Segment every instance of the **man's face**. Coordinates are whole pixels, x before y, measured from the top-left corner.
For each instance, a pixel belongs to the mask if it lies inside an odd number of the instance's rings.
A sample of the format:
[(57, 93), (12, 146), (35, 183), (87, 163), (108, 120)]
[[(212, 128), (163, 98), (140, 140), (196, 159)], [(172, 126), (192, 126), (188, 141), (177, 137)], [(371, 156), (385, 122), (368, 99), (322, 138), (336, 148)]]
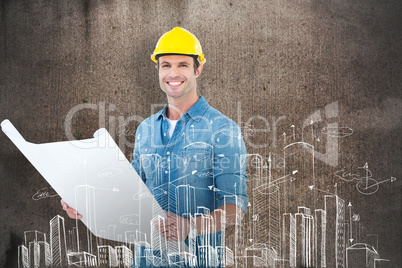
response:
[(183, 55), (169, 55), (165, 56), (161, 56), (159, 59), (159, 81), (161, 89), (166, 93), (168, 97), (175, 98), (185, 97), (193, 93), (196, 97), (196, 78), (200, 75), (202, 68), (202, 64), (194, 73), (194, 60), (192, 57)]

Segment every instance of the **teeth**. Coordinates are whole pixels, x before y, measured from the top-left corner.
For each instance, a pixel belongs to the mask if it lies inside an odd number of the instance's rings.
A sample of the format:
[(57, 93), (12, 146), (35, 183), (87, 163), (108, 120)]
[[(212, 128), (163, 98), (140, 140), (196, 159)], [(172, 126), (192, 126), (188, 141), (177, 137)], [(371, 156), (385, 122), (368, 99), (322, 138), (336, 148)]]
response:
[(183, 82), (168, 82), (169, 85), (173, 86), (177, 86), (181, 84)]

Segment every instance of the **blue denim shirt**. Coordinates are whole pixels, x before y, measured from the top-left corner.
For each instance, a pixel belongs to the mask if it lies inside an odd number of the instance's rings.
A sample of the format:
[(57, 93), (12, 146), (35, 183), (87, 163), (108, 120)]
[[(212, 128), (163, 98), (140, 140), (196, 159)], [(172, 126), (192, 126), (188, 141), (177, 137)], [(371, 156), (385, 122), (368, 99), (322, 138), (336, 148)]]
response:
[(240, 208), (246, 213), (248, 201), (246, 182), (247, 178), (245, 161), (243, 161), (246, 151), (240, 128), (231, 120), (209, 105), (203, 96), (185, 113), (181, 116), (170, 140), (168, 136), (169, 124), (166, 117), (167, 103), (162, 110), (146, 119), (139, 126), (136, 133), (136, 139), (132, 164), (134, 168), (158, 201), (163, 209), (181, 216), (187, 212), (192, 216), (201, 210), (211, 212), (226, 203), (234, 204)]
[[(143, 121), (137, 129), (133, 160), (132, 165), (145, 183), (163, 210), (173, 213), (182, 217), (196, 217), (202, 214), (208, 214), (225, 204), (234, 204), (246, 213), (248, 201), (246, 182), (247, 178), (246, 169), (246, 150), (240, 129), (234, 122), (209, 105), (203, 96), (178, 120), (171, 138), (168, 137), (169, 124), (166, 115), (167, 103), (162, 110)], [(205, 246), (209, 245), (215, 248), (222, 245), (222, 232), (212, 232), (210, 235), (197, 235), (195, 253), (198, 259), (198, 267), (204, 267), (203, 261), (198, 246)], [(146, 265), (146, 259), (140, 246), (137, 262), (135, 267), (141, 267)], [(153, 250), (155, 256), (164, 255), (157, 250)], [(188, 239), (185, 243), (190, 247)]]
[(167, 103), (162, 110), (143, 121), (137, 129), (135, 146), (132, 165), (155, 197), (163, 209), (181, 216), (193, 216), (198, 212), (211, 212), (226, 203), (233, 203), (246, 213), (248, 201), (246, 182), (247, 178), (245, 160), (246, 149), (239, 127), (231, 120), (209, 105), (203, 96), (198, 101), (179, 119), (171, 138), (168, 137), (169, 124), (166, 115)]

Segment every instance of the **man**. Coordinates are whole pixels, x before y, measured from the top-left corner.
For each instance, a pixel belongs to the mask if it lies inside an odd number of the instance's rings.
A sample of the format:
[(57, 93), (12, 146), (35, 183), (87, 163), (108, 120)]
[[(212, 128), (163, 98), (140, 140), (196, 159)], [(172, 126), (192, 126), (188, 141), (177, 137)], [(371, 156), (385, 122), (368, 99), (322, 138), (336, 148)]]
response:
[[(197, 95), (197, 77), (201, 74), (205, 60), (200, 43), (193, 34), (182, 28), (177, 27), (161, 36), (151, 57), (157, 65), (160, 86), (167, 96), (167, 103), (162, 110), (148, 118), (138, 127), (132, 165), (155, 197), (161, 207), (166, 211), (167, 219), (152, 222), (155, 228), (167, 241), (188, 241), (191, 235), (196, 232), (196, 251), (198, 256), (200, 247), (216, 247), (221, 245), (221, 231), (228, 225), (240, 220), (247, 211), (248, 197), (246, 193), (246, 179), (244, 157), (246, 151), (239, 127), (231, 120), (209, 105), (205, 99)], [(64, 203), (63, 207), (71, 218), (80, 218), (79, 214)], [(207, 265), (208, 260), (198, 258), (198, 266)]]

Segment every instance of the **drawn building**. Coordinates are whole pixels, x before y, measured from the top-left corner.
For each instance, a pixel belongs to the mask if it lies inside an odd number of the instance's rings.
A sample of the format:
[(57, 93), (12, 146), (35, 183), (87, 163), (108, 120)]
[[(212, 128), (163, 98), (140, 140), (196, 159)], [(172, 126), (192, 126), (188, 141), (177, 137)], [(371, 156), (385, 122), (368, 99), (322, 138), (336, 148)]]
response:
[(18, 268), (29, 268), (29, 259), (28, 248), (24, 245), (20, 245), (18, 248)]
[(194, 215), (196, 211), (195, 194), (195, 188), (191, 186), (187, 185), (181, 185), (176, 187), (175, 191), (176, 191), (176, 215), (183, 216), (183, 214)]
[(36, 230), (33, 230), (29, 231), (25, 231), (24, 234), (25, 246), (27, 246), (28, 247), (30, 242), (33, 242), (46, 241), (46, 234), (38, 231)]
[(40, 262), (40, 250), (38, 242), (34, 241), (33, 242), (29, 242), (29, 249), (28, 247), (29, 253), (29, 267), (32, 268), (39, 268)]
[(246, 248), (250, 247), (253, 243), (264, 243), (267, 241), (269, 234), (267, 230), (260, 222), (264, 219), (269, 219), (269, 209), (267, 210), (269, 200), (267, 196), (266, 189), (258, 189), (258, 186), (264, 185), (268, 185), (267, 178), (262, 178), (262, 157), (257, 154), (244, 154), (240, 156), (240, 161), (241, 165), (246, 165), (246, 173), (248, 177), (246, 183), (248, 191), (247, 192), (249, 197), (248, 212), (246, 215), (244, 220), (241, 225), (243, 237), (241, 239), (241, 247)]
[[(302, 142), (295, 142), (284, 147), (284, 157), (285, 161), (284, 168), (284, 176), (293, 176), (294, 171), (297, 170), (297, 174), (294, 174), (295, 180), (290, 182), (281, 184), (281, 193), (284, 195), (281, 203), (281, 211), (285, 212), (297, 212), (297, 206), (303, 204), (314, 211), (315, 207), (315, 191), (310, 191), (309, 186), (315, 185), (314, 155), (314, 147), (308, 143)], [(288, 194), (291, 193), (291, 196)]]
[(103, 267), (107, 268), (112, 267), (116, 267), (118, 266), (117, 255), (116, 249), (115, 249), (109, 245), (104, 245), (106, 246), (98, 246), (98, 263), (99, 267)]
[(313, 243), (314, 239), (313, 235), (314, 231), (313, 229), (314, 223), (313, 216), (304, 213), (309, 213), (308, 209), (303, 211), (295, 214), (296, 228), (296, 267), (313, 267), (314, 263), (313, 257), (314, 255), (314, 250)]
[(379, 259), (379, 255), (377, 251), (371, 246), (364, 243), (357, 243), (346, 249), (346, 268), (357, 268), (361, 267), (368, 268), (376, 268), (375, 263), (375, 259)]
[(127, 247), (123, 245), (124, 246), (117, 246), (115, 247), (117, 256), (117, 262), (119, 267), (124, 268), (129, 268), (131, 265), (133, 261), (133, 254), (131, 250)]
[(90, 254), (86, 252), (68, 252), (67, 254), (68, 258), (68, 262), (70, 267), (97, 267), (97, 259), (95, 255)]
[(375, 259), (375, 266), (373, 267), (378, 268), (390, 268), (393, 266), (391, 266), (392, 264), (390, 260), (386, 259)]
[[(269, 231), (268, 242), (269, 248), (275, 249), (275, 251), (279, 254), (277, 255), (281, 255), (281, 233), (280, 226), (281, 222), (280, 211), (280, 191), (278, 186), (271, 186), (268, 191), (268, 198), (269, 202), (268, 206), (269, 210), (268, 227)], [(263, 226), (265, 225), (260, 223), (259, 225)]]
[(161, 233), (165, 233), (165, 227), (164, 223), (163, 218), (162, 216), (158, 215), (151, 220), (151, 248), (155, 250), (149, 252), (148, 255), (148, 262), (151, 262), (154, 266), (158, 266), (167, 265), (167, 261), (162, 254), (168, 251), (167, 244), (166, 240), (163, 238)]
[(272, 267), (272, 263), (269, 264), (268, 261), (269, 250), (266, 244), (258, 243), (256, 244), (255, 244), (250, 247), (246, 248), (246, 256), (245, 254), (246, 260), (246, 266), (249, 267)]
[(280, 267), (296, 267), (296, 220), (294, 216), (290, 213), (284, 213), (283, 216), (282, 240), (282, 260), (284, 260), (279, 263), (288, 263), (288, 265), (280, 265)]
[(325, 198), (326, 224), (326, 246), (325, 253), (326, 267), (343, 268), (345, 261), (345, 232), (344, 228), (345, 216), (345, 202), (340, 198), (336, 195), (326, 195)]
[(316, 250), (315, 253), (315, 258), (317, 265), (318, 268), (326, 267), (326, 260), (325, 256), (326, 248), (326, 211), (321, 209), (316, 209), (315, 212), (315, 246)]
[(65, 231), (64, 218), (58, 215), (50, 220), (50, 247), (52, 259), (52, 265), (55, 267), (64, 267), (68, 265), (67, 256), (66, 236)]
[(51, 258), (50, 245), (45, 241), (40, 241), (38, 242), (39, 246), (39, 267), (50, 267), (52, 262)]
[(226, 204), (230, 203), (226, 201), (228, 199), (232, 201), (235, 200), (236, 208), (236, 214), (234, 222), (232, 222), (234, 229), (234, 233), (230, 235), (226, 235), (226, 244), (228, 245), (232, 245), (233, 247), (234, 248), (230, 250), (233, 252), (233, 260), (236, 267), (241, 267), (238, 262), (239, 258), (241, 262), (241, 257), (245, 255), (245, 247), (242, 247), (242, 244), (244, 244), (243, 238), (244, 240), (244, 238), (242, 234), (243, 229), (241, 228), (243, 211), (239, 208), (244, 204), (239, 203), (244, 202), (237, 197), (238, 196), (232, 195), (225, 195), (224, 198), (224, 203)]
[[(83, 227), (85, 230), (85, 237), (78, 237), (77, 242), (78, 251), (86, 252), (92, 255), (97, 255), (97, 248), (99, 244), (97, 238), (90, 230), (90, 229), (97, 233), (96, 216), (95, 212), (96, 210), (95, 206), (96, 202), (95, 193), (95, 188), (87, 185), (82, 185), (75, 188), (76, 209), (78, 211), (82, 211), (86, 215), (87, 227)], [(77, 235), (79, 232), (79, 226), (83, 226), (80, 221), (76, 221), (76, 227)]]
[[(226, 225), (226, 211), (221, 209), (216, 209), (215, 211), (219, 217), (217, 215), (215, 218), (214, 225), (217, 229), (219, 225), (221, 231), (217, 233), (216, 239), (217, 239), (216, 245), (220, 245), (223, 248), (223, 250), (226, 245), (226, 231), (225, 233)], [(219, 241), (220, 243), (217, 242)]]
[(72, 252), (78, 252), (78, 235), (77, 228), (74, 226), (72, 229), (67, 231), (67, 251)]

